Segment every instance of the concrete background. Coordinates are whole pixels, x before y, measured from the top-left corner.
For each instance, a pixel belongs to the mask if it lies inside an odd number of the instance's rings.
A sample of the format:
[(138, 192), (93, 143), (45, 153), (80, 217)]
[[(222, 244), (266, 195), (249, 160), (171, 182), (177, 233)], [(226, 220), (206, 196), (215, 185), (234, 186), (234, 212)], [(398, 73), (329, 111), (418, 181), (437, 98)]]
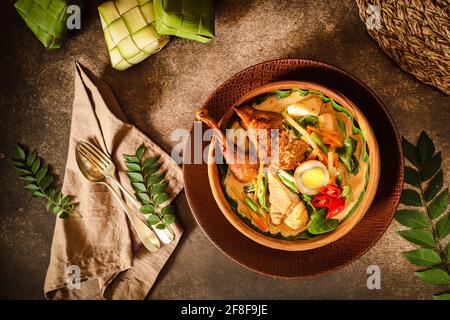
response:
[[(125, 72), (118, 72), (111, 68), (96, 8), (101, 1), (89, 1), (84, 10), (81, 31), (71, 33), (61, 49), (54, 52), (47, 52), (12, 8), (12, 1), (2, 1), (0, 5), (1, 20), (0, 107), (0, 298), (17, 299), (43, 299), (42, 288), (48, 262), (55, 217), (22, 189), (22, 183), (13, 171), (8, 157), (17, 141), (38, 149), (46, 161), (54, 165), (54, 172), (63, 173), (68, 141), (73, 91), (74, 60), (78, 60), (104, 79), (112, 88), (129, 120), (167, 151), (176, 143), (170, 140), (170, 131), (175, 128), (189, 128), (194, 118), (194, 112), (215, 88), (229, 77), (244, 68), (263, 61), (277, 58), (298, 57), (322, 60), (348, 71), (367, 83), (383, 100), (394, 117), (401, 134), (414, 141), (422, 129), (426, 130), (443, 153), (445, 181), (450, 181), (449, 132), (449, 97), (432, 87), (421, 83), (398, 67), (368, 35), (358, 15), (356, 3), (352, 0), (330, 1), (229, 0), (216, 2), (216, 39), (207, 45), (175, 38), (159, 53)], [(238, 299), (242, 298), (257, 299), (427, 299), (440, 289), (422, 283), (413, 273), (415, 268), (401, 258), (400, 253), (413, 247), (394, 233), (401, 228), (395, 221), (380, 241), (360, 259), (338, 272), (306, 280), (280, 280), (248, 271), (221, 254), (196, 225), (183, 194), (176, 201), (178, 215), (186, 230), (184, 237), (149, 294), (149, 299)], [(366, 268), (373, 264), (380, 265), (382, 274), (382, 290), (368, 290), (366, 286)]]

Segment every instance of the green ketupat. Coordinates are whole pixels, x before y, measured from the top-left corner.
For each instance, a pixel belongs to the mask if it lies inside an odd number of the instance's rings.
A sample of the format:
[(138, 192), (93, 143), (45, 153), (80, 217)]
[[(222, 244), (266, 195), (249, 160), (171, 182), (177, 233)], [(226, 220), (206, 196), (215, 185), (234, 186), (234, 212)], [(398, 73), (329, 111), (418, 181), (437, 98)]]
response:
[(170, 37), (159, 35), (156, 31), (153, 1), (149, 0), (119, 0), (117, 1), (111, 1), (101, 4), (98, 8), (106, 42), (109, 52), (112, 66), (118, 70), (124, 70), (140, 62), (159, 50), (168, 43)]
[(43, 43), (46, 48), (51, 49), (59, 48), (67, 32), (67, 27), (66, 22), (68, 14), (67, 13), (68, 2), (64, 0), (18, 0), (14, 6), (20, 15), (39, 40)]
[(154, 0), (154, 4), (156, 17), (156, 30), (163, 35), (172, 35), (201, 42), (206, 43), (213, 39), (215, 34), (214, 21), (214, 9), (213, 0)]

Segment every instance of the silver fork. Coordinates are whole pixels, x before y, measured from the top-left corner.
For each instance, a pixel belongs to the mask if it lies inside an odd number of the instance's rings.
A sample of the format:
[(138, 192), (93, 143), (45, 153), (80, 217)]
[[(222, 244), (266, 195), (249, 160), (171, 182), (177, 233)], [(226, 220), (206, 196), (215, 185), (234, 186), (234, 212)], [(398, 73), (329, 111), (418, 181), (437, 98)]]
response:
[[(143, 206), (136, 200), (134, 196), (124, 188), (115, 176), (116, 168), (114, 163), (110, 157), (99, 148), (91, 143), (87, 141), (80, 141), (79, 143), (80, 149), (90, 155), (93, 160), (94, 164), (98, 166), (99, 170), (101, 171), (104, 176), (114, 182), (135, 207), (139, 209)], [(162, 242), (167, 244), (172, 242), (175, 238), (174, 232), (171, 228), (157, 229), (154, 225), (150, 225)]]

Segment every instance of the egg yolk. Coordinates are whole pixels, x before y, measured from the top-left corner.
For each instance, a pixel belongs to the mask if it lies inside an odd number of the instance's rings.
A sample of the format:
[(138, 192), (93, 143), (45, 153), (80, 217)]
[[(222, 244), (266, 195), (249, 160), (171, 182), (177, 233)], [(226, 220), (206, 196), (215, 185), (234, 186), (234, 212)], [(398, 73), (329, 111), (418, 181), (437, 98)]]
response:
[(302, 183), (306, 188), (310, 189), (314, 189), (318, 188), (322, 186), (325, 178), (325, 174), (322, 168), (313, 168), (308, 170), (307, 170), (301, 175), (301, 179)]

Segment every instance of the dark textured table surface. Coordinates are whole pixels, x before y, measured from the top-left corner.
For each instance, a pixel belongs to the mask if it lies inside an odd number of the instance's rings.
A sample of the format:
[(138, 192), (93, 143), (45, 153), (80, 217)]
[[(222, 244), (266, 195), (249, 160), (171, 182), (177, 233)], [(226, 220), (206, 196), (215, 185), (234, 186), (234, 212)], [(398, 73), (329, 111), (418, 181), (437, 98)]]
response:
[[(446, 183), (450, 182), (450, 114), (449, 97), (436, 89), (420, 82), (399, 68), (368, 35), (358, 15), (356, 3), (352, 0), (328, 1), (229, 0), (216, 2), (216, 39), (207, 45), (174, 37), (161, 52), (125, 72), (114, 71), (111, 67), (96, 8), (101, 1), (89, 1), (84, 10), (81, 30), (70, 34), (60, 51), (47, 52), (12, 8), (12, 1), (1, 1), (0, 8), (2, 29), (0, 78), (0, 298), (20, 298), (43, 299), (42, 289), (49, 257), (55, 217), (22, 189), (22, 182), (17, 179), (8, 158), (17, 142), (37, 148), (45, 159), (54, 165), (55, 172), (63, 173), (68, 142), (73, 91), (74, 61), (78, 60), (107, 82), (112, 88), (129, 120), (167, 151), (176, 143), (169, 138), (174, 128), (189, 128), (197, 108), (219, 84), (241, 69), (266, 60), (289, 57), (317, 59), (337, 66), (355, 75), (369, 85), (384, 102), (394, 118), (401, 134), (414, 141), (422, 130), (427, 130), (442, 153)], [(150, 299), (248, 298), (253, 299), (313, 298), (334, 299), (428, 299), (437, 289), (425, 284), (414, 276), (414, 267), (403, 260), (399, 253), (413, 247), (395, 233), (402, 227), (394, 221), (381, 240), (359, 260), (334, 273), (306, 280), (288, 280), (276, 279), (248, 271), (221, 254), (208, 240), (196, 224), (188, 207), (185, 196), (181, 193), (176, 202), (178, 215), (186, 230), (183, 238), (149, 294)], [(381, 269), (381, 290), (367, 290), (366, 282), (368, 265), (378, 265)]]

